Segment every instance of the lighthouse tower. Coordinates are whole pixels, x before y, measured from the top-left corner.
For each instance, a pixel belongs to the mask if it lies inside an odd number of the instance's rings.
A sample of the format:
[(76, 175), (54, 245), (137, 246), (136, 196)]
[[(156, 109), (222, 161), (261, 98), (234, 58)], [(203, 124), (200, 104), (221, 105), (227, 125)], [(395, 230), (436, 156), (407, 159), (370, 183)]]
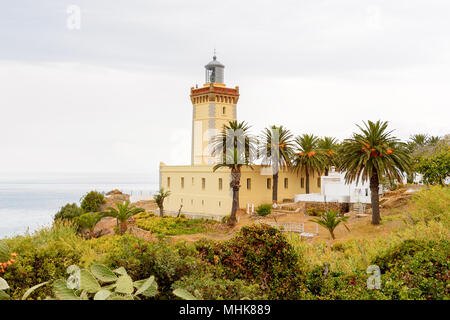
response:
[(227, 88), (224, 82), (224, 72), (225, 66), (218, 61), (215, 54), (212, 59), (205, 67), (205, 84), (200, 88), (196, 88), (192, 87), (190, 96), (193, 107), (192, 130), (192, 140), (191, 161), (192, 165), (213, 165), (217, 162), (212, 154), (212, 150), (211, 145), (213, 137), (221, 131), (224, 125), (231, 121), (236, 120), (236, 108), (239, 97), (239, 87), (231, 88)]

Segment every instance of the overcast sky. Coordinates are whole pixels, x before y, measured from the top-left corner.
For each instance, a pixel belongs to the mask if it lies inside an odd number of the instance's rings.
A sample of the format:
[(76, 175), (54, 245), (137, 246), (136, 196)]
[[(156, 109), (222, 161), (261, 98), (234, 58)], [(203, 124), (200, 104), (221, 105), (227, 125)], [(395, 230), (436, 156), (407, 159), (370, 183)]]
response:
[[(225, 82), (229, 87), (240, 86), (241, 95), (238, 105), (238, 119), (248, 121), (256, 132), (271, 124), (284, 125), (296, 134), (309, 133), (334, 136), (340, 139), (350, 136), (362, 120), (388, 120), (396, 135), (403, 139), (420, 132), (438, 135), (450, 134), (450, 2), (445, 0), (366, 1), (362, 0), (319, 1), (182, 1), (88, 0), (84, 1), (0, 0), (0, 170), (12, 174), (19, 172), (143, 172), (157, 177), (159, 161), (174, 164), (190, 164), (192, 107), (189, 99), (190, 87), (204, 82), (204, 65), (210, 61), (215, 47), (219, 61), (225, 64)], [(81, 18), (77, 20), (77, 7)]]

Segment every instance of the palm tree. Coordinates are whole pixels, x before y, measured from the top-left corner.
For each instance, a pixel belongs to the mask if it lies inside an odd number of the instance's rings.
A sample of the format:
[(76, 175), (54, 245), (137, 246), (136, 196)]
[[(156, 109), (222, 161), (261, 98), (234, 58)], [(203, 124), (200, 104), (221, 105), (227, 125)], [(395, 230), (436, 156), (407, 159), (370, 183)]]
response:
[(309, 176), (311, 171), (314, 177), (315, 171), (320, 175), (322, 171), (326, 165), (325, 157), (320, 151), (318, 146), (319, 138), (312, 134), (304, 134), (295, 139), (296, 147), (296, 153), (294, 161), (294, 167), (297, 172), (298, 173), (302, 174), (303, 169), (305, 170), (306, 192), (308, 195), (310, 190), (309, 185)]
[(422, 151), (427, 145), (429, 140), (430, 139), (428, 134), (415, 134), (410, 136), (409, 140), (407, 142), (407, 147), (410, 154), (415, 154)]
[(392, 131), (387, 131), (388, 122), (377, 121), (377, 122), (368, 121), (363, 127), (357, 125), (361, 132), (359, 133), (354, 133), (352, 138), (344, 140), (342, 151), (340, 167), (340, 171), (345, 171), (345, 178), (346, 184), (355, 180), (357, 184), (360, 178), (363, 181), (370, 180), (371, 199), (372, 207), (372, 224), (376, 225), (380, 223), (381, 218), (379, 208), (379, 183), (383, 178), (392, 180), (402, 181), (403, 177), (402, 172), (410, 173), (410, 159), (405, 144), (395, 137), (392, 136)]
[(328, 173), (329, 167), (338, 165), (337, 164), (337, 154), (338, 144), (337, 139), (336, 139), (332, 137), (324, 137), (318, 140), (318, 147), (321, 152), (325, 155), (325, 176), (328, 176)]
[(256, 150), (255, 139), (249, 134), (250, 126), (245, 122), (230, 121), (228, 124), (224, 125), (223, 131), (213, 138), (213, 154), (219, 158), (220, 158), (219, 163), (212, 168), (214, 172), (220, 168), (229, 168), (231, 171), (231, 177), (230, 186), (233, 193), (232, 208), (229, 223), (232, 227), (237, 223), (236, 214), (239, 207), (239, 195), (241, 172), (241, 166), (247, 166), (251, 168), (251, 163)]
[(159, 192), (153, 196), (154, 199), (160, 211), (160, 215), (162, 218), (164, 211), (164, 200), (172, 193), (168, 190), (169, 191), (164, 191), (164, 188), (160, 188)]
[[(333, 240), (335, 239), (334, 231), (335, 229), (339, 224), (348, 220), (348, 217), (340, 217), (338, 216), (339, 212), (337, 211), (327, 211), (320, 216), (320, 218), (312, 219), (311, 221), (316, 223), (322, 226), (328, 230)], [(348, 227), (344, 224), (344, 225), (348, 231), (350, 231)]]
[[(137, 214), (143, 212), (145, 212), (145, 210), (141, 208), (137, 208), (133, 206), (130, 207), (130, 202), (128, 201), (123, 203), (117, 202), (116, 205), (117, 209), (110, 207), (107, 208), (108, 212), (107, 211), (105, 215), (113, 217), (117, 219), (117, 223), (119, 227), (120, 233), (122, 235), (126, 232), (128, 225), (128, 219)], [(120, 227), (119, 225), (120, 222)]]
[(428, 145), (434, 146), (438, 144), (441, 140), (442, 138), (439, 136), (433, 136), (429, 137), (429, 138), (427, 142)]
[(89, 238), (93, 238), (94, 236), (94, 229), (96, 225), (105, 215), (105, 214), (101, 212), (97, 212), (93, 213), (90, 212), (83, 214), (75, 218), (76, 223), (77, 223), (81, 230), (88, 230), (89, 234)]
[(278, 127), (274, 125), (269, 128), (265, 128), (261, 135), (261, 139), (262, 143), (259, 152), (262, 158), (262, 165), (272, 166), (273, 181), (272, 196), (273, 203), (277, 203), (278, 197), (278, 177), (280, 169), (292, 168), (293, 148), (292, 135), (290, 131), (282, 126)]
[(410, 137), (411, 142), (418, 146), (425, 146), (427, 143), (429, 139), (429, 136), (426, 134), (415, 134)]

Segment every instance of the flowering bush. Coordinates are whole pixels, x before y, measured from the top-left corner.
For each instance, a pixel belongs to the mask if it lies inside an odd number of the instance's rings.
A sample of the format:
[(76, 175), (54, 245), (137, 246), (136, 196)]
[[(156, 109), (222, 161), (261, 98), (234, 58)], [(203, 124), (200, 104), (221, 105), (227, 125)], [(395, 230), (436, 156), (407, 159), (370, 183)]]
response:
[[(13, 298), (19, 298), (23, 296), (27, 289), (32, 287), (37, 284), (54, 279), (64, 278), (68, 266), (79, 263), (82, 253), (80, 249), (75, 243), (71, 243), (70, 239), (55, 239), (51, 237), (46, 238), (45, 241), (37, 235), (33, 236), (29, 235), (12, 239), (7, 241), (10, 247), (17, 255), (14, 263), (6, 269), (2, 277), (7, 281), (11, 288), (9, 295)], [(35, 292), (30, 296), (33, 298), (38, 298), (42, 299), (51, 294), (51, 288), (43, 287), (42, 289)], [(83, 242), (82, 238), (76, 237), (76, 230), (74, 230), (72, 235), (79, 243)], [(41, 231), (40, 234), (53, 232), (51, 230)]]
[(254, 225), (256, 226), (243, 227), (240, 232), (231, 239), (224, 242), (200, 241), (196, 246), (201, 258), (205, 261), (215, 266), (216, 276), (231, 280), (240, 279), (259, 284), (260, 288), (267, 294), (269, 299), (295, 299), (301, 297), (305, 291), (302, 281), (302, 271), (299, 267), (298, 262), (299, 258), (282, 233), (276, 229), (265, 225)]

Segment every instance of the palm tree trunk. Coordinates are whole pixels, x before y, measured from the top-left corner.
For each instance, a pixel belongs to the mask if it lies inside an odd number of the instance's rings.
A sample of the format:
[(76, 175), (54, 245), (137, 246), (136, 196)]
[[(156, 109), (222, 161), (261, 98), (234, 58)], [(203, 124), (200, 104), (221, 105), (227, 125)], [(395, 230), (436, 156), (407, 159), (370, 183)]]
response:
[(381, 219), (379, 207), (379, 180), (377, 172), (375, 171), (370, 178), (371, 201), (372, 209), (372, 225), (376, 225), (380, 224)]
[(306, 182), (305, 180), (306, 186), (306, 194), (309, 194), (310, 193), (309, 190), (310, 192), (309, 187), (309, 169), (307, 165), (305, 168), (305, 178)]
[(330, 230), (329, 229), (332, 239), (335, 240), (335, 238), (334, 231)]
[(160, 217), (163, 217), (163, 213), (164, 209), (163, 211), (163, 206), (160, 206), (159, 209), (160, 213)]
[(273, 203), (277, 203), (278, 184), (278, 173), (277, 171), (274, 175), (273, 173), (273, 180), (272, 195), (272, 199)]
[(125, 221), (121, 221), (120, 224), (120, 234), (123, 235), (127, 230), (127, 226), (128, 224), (126, 220)]
[(328, 176), (329, 171), (328, 167), (326, 168), (325, 169), (325, 176)]
[(231, 178), (230, 187), (232, 188), (233, 194), (232, 208), (230, 217), (229, 222), (230, 225), (233, 226), (236, 224), (237, 220), (236, 215), (237, 211), (239, 208), (239, 195), (240, 181), (241, 175), (240, 168), (232, 168), (231, 173)]

